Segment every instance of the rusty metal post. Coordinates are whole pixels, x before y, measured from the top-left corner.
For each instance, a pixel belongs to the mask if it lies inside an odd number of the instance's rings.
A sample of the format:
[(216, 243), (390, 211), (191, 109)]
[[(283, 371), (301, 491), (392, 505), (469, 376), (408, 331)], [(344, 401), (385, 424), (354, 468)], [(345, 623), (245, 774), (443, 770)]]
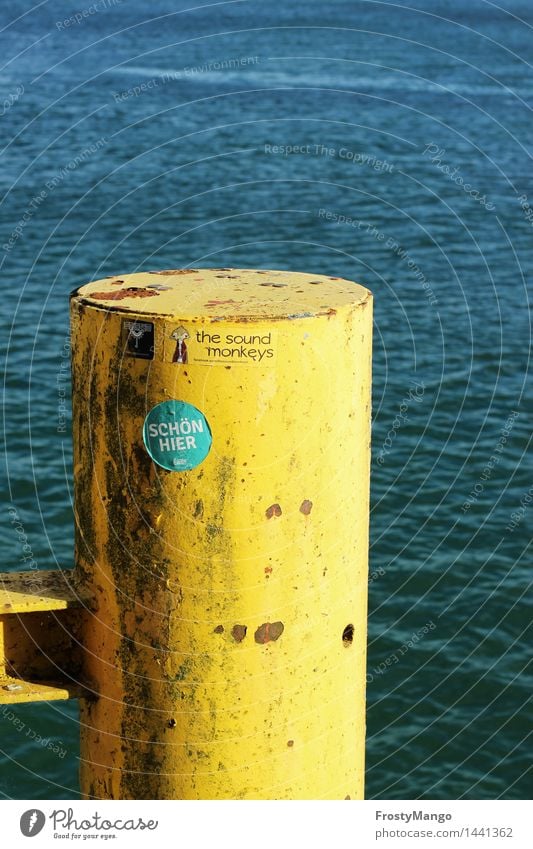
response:
[(189, 269), (111, 277), (82, 286), (71, 298), (77, 591), (93, 609), (80, 620), (80, 640), (84, 647), (81, 678), (86, 688), (81, 703), (81, 785), (86, 798), (262, 799), (359, 798), (363, 797), (372, 303), (369, 291), (347, 280), (307, 274), (227, 269)]

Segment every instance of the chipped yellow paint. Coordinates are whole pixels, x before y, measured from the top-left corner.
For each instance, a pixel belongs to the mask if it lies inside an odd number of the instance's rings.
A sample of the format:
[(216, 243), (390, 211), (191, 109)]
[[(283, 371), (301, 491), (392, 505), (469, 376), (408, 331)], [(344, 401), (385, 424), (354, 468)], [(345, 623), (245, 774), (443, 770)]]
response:
[(367, 289), (352, 282), (337, 278), (293, 272), (228, 269), (179, 269), (162, 272), (144, 272), (123, 276), (110, 277), (84, 285), (78, 292), (79, 298), (94, 306), (110, 307), (119, 306), (122, 311), (132, 311), (140, 315), (164, 316), (203, 323), (225, 321), (234, 317), (239, 321), (264, 319), (268, 322), (287, 319), (291, 315), (312, 316), (323, 315), (324, 311), (366, 303), (371, 295)]
[[(81, 287), (72, 297), (73, 403), (77, 578), (82, 593), (94, 598), (94, 613), (80, 618), (84, 658), (81, 676), (95, 697), (81, 700), (81, 784), (86, 797), (107, 798), (258, 799), (363, 798), (370, 409), (371, 296), (367, 289), (341, 279), (283, 272), (194, 269), (110, 278)], [(156, 404), (172, 399), (185, 401), (203, 411), (214, 438), (208, 457), (188, 472), (166, 471), (150, 460), (141, 436), (146, 415)], [(153, 324), (153, 352), (144, 345)]]

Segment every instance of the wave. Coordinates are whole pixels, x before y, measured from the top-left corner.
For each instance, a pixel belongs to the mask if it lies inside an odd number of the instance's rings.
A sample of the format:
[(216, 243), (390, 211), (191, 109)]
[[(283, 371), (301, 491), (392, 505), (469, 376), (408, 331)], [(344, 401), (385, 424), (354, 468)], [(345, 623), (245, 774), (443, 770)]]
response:
[(407, 77), (402, 74), (382, 74), (375, 77), (363, 76), (341, 76), (327, 72), (310, 73), (301, 66), (299, 72), (292, 68), (286, 71), (269, 69), (263, 61), (253, 61), (256, 57), (234, 57), (208, 63), (174, 68), (126, 66), (113, 69), (113, 73), (131, 76), (137, 76), (139, 85), (155, 79), (168, 83), (185, 81), (189, 83), (220, 84), (225, 78), (234, 82), (241, 79), (249, 85), (277, 85), (290, 87), (303, 84), (307, 87), (328, 88), (358, 91), (362, 89), (429, 92), (443, 95), (456, 94), (466, 96), (533, 97), (533, 91), (515, 91), (502, 85), (488, 85), (464, 83), (442, 80), (429, 80), (413, 77)]

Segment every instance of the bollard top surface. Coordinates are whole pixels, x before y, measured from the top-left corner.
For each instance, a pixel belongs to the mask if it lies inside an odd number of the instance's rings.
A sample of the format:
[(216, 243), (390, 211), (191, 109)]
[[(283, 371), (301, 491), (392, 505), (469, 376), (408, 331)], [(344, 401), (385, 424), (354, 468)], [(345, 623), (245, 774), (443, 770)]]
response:
[(371, 299), (371, 292), (363, 286), (342, 278), (295, 272), (224, 268), (200, 269), (193, 268), (164, 270), (112, 276), (85, 284), (74, 291), (71, 295), (85, 304), (108, 311), (133, 312), (150, 316), (178, 316), (185, 319), (239, 320), (243, 321), (302, 318), (321, 315), (332, 316), (340, 307), (361, 305)]

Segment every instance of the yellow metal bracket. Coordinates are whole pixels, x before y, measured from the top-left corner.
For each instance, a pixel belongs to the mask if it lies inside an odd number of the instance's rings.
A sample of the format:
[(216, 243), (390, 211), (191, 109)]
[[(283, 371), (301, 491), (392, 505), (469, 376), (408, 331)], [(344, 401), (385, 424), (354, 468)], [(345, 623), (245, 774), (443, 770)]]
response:
[(86, 591), (80, 591), (74, 571), (43, 571), (0, 573), (0, 656), (2, 660), (0, 670), (0, 704), (10, 704), (78, 698), (87, 693), (81, 681), (83, 660), (83, 648), (79, 639), (85, 617), (90, 614), (91, 600)]

